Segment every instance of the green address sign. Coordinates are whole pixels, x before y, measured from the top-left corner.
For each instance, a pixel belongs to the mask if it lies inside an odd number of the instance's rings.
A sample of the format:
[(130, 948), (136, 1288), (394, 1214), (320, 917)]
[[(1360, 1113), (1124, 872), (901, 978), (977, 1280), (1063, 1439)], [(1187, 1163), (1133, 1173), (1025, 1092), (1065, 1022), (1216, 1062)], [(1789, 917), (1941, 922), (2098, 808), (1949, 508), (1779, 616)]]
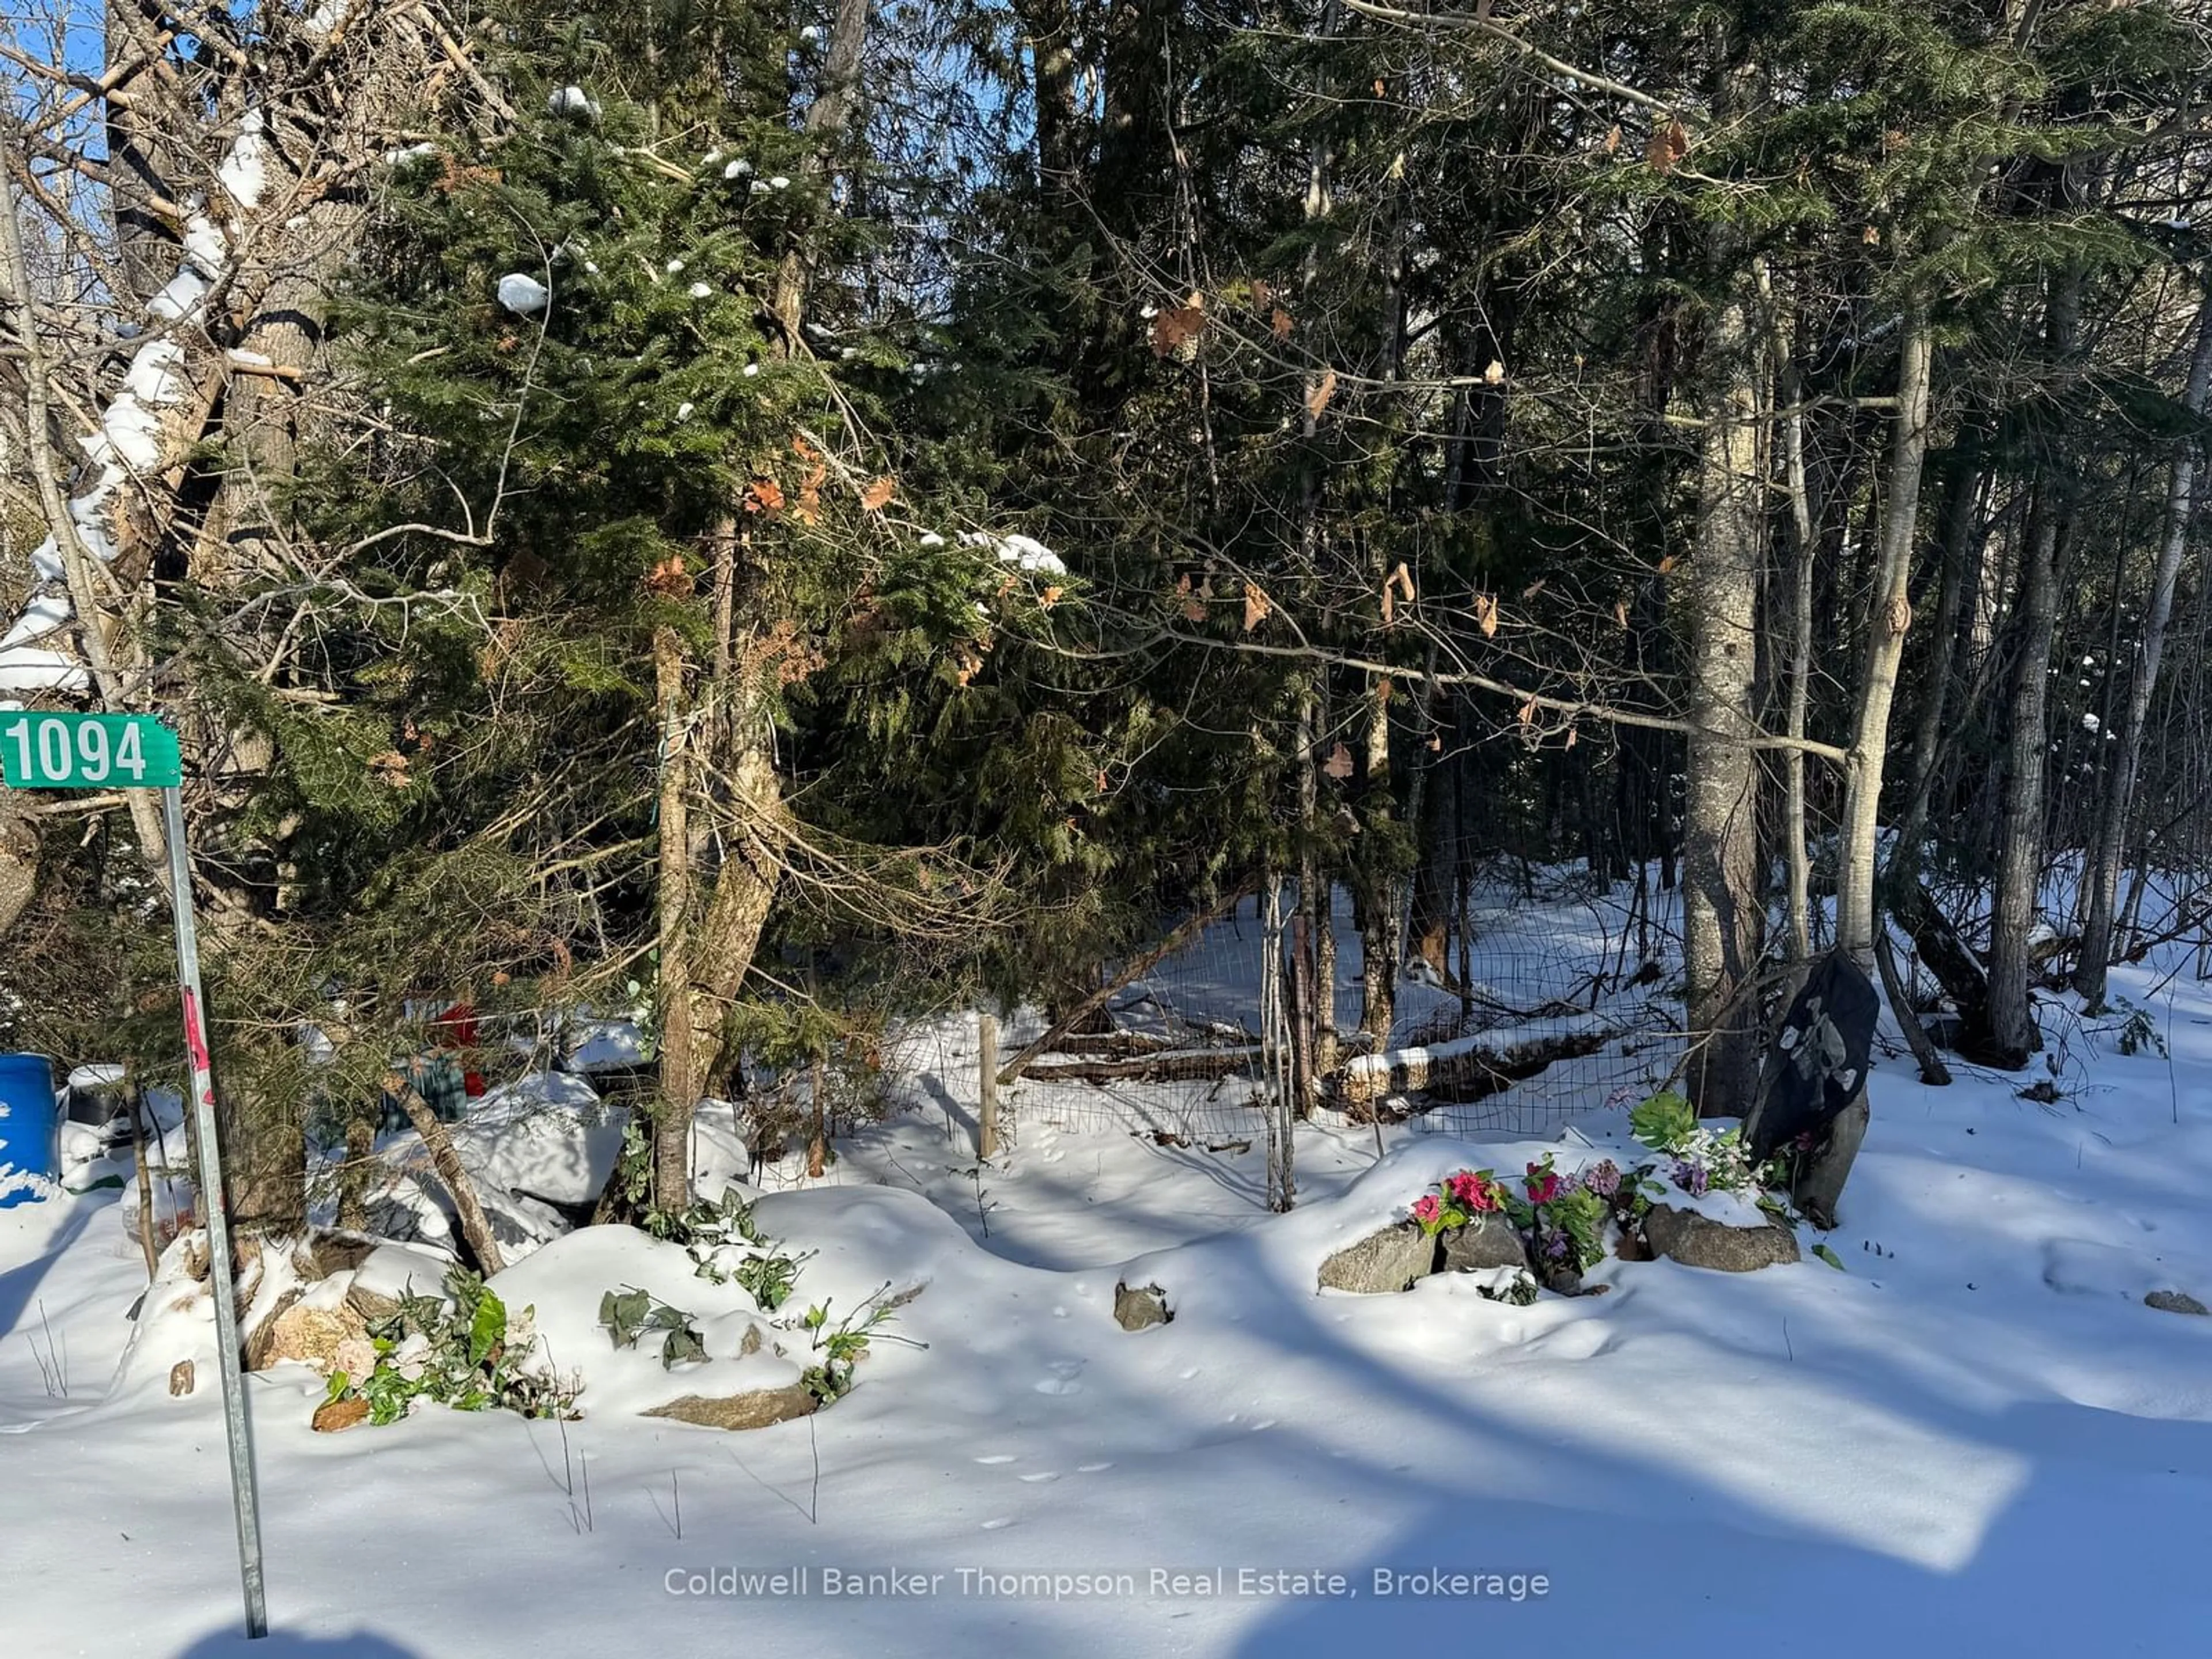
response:
[(16, 711), (0, 714), (0, 767), (7, 787), (64, 789), (176, 787), (182, 781), (179, 738), (154, 715)]

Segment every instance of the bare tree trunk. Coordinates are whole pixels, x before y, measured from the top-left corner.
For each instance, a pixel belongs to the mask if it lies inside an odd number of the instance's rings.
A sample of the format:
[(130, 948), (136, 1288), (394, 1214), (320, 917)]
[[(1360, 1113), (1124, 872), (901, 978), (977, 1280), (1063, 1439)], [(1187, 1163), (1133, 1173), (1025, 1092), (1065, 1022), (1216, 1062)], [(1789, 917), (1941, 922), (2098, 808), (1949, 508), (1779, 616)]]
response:
[(1740, 1115), (1750, 1109), (1756, 1085), (1759, 1010), (1751, 981), (1763, 944), (1764, 918), (1758, 895), (1757, 836), (1759, 768), (1755, 747), (1756, 611), (1764, 506), (1759, 467), (1757, 356), (1747, 297), (1739, 283), (1720, 301), (1707, 325), (1696, 544), (1690, 567), (1691, 644), (1687, 789), (1683, 826), (1683, 927), (1688, 1024), (1698, 1047), (1689, 1071), (1691, 1094), (1703, 1115)]
[(690, 1133), (702, 1074), (695, 1060), (690, 951), (692, 899), (688, 804), (690, 763), (682, 649), (676, 634), (664, 627), (653, 640), (656, 691), (660, 713), (657, 890), (659, 957), (656, 988), (656, 1013), (659, 1028), (659, 1097), (653, 1108), (653, 1196), (659, 1209), (672, 1213), (687, 1206), (690, 1194)]
[[(826, 173), (835, 167), (836, 148), (857, 109), (859, 81), (870, 15), (870, 0), (837, 0), (819, 87), (804, 117), (804, 131), (814, 143), (805, 163), (810, 173)], [(781, 261), (771, 307), (782, 331), (786, 352), (797, 349), (811, 264), (803, 245), (795, 245)]]
[(1891, 867), (1917, 881), (1938, 758), (1945, 745), (1946, 714), (1952, 708), (1950, 688), (1960, 637), (1960, 612), (1967, 590), (1972, 548), (1984, 533), (1978, 523), (1984, 473), (1978, 462), (1966, 462), (1954, 473), (1945, 511), (1939, 599), (1930, 639), (1931, 656), (1925, 690), (1915, 729), (1909, 799)]
[(2018, 640), (2013, 678), (1997, 876), (1991, 914), (1989, 1016), (1994, 1060), (2017, 1068), (2041, 1045), (2029, 998), (2029, 942), (2038, 915), (2038, 890), (2042, 872), (2048, 671), (2056, 602), (2056, 562), (2062, 513), (2057, 502), (2046, 499), (2039, 503), (2024, 546), (2017, 623)]
[[(2199, 447), (2193, 438), (2177, 447), (2172, 465), (2162, 534), (2148, 604), (2128, 687), (2113, 775), (2105, 796), (2098, 839), (2084, 880), (2087, 900), (2074, 988), (2093, 1009), (2103, 1006), (2112, 948), (2114, 913), (2130, 813), (2140, 771), (2150, 702), (2157, 681), (2182, 558), (2186, 548), (2195, 497)], [(2200, 300), (2195, 342), (2183, 398), (2189, 411), (2201, 417), (2212, 394), (2212, 288)]]
[(1296, 1017), (1293, 1023), (1300, 1049), (1300, 1110), (1308, 1115), (1319, 1103), (1321, 1079), (1331, 1074), (1334, 1055), (1323, 1054), (1322, 1030), (1329, 1022), (1323, 1009), (1330, 993), (1329, 981), (1322, 974), (1321, 941), (1330, 927), (1329, 895), (1316, 841), (1319, 827), (1318, 758), (1315, 741), (1316, 698), (1310, 681), (1301, 690), (1297, 708), (1294, 748), (1299, 817), (1297, 854), (1298, 907), (1293, 947), (1297, 969)]
[(732, 797), (726, 807), (720, 834), (728, 850), (716, 872), (714, 894), (691, 944), (690, 958), (693, 1085), (690, 1095), (694, 1103), (723, 1060), (727, 1038), (727, 1017), (738, 998), (773, 906), (787, 844), (781, 781), (775, 769), (765, 710), (756, 708), (748, 721), (750, 734), (741, 738), (726, 767)]
[(1361, 861), (1368, 866), (1358, 884), (1362, 945), (1362, 1028), (1377, 1048), (1387, 1048), (1395, 1019), (1395, 991), (1399, 921), (1395, 899), (1396, 884), (1387, 868), (1387, 837), (1380, 832), (1392, 817), (1389, 720), (1390, 681), (1378, 677), (1370, 689), (1364, 757), (1364, 800), (1367, 826)]
[[(1800, 741), (1807, 735), (1812, 662), (1814, 558), (1814, 517), (1805, 459), (1802, 386), (1788, 328), (1775, 304), (1769, 271), (1762, 260), (1757, 267), (1757, 281), (1766, 309), (1779, 419), (1784, 485), (1790, 506), (1792, 541), (1786, 735)], [(1787, 870), (1785, 908), (1791, 962), (1802, 971), (1811, 960), (1810, 865), (1807, 844), (1806, 756), (1794, 746), (1784, 753), (1785, 798), (1782, 832)]]
[(1891, 713), (1905, 635), (1912, 617), (1907, 591), (1928, 429), (1932, 345), (1926, 313), (1915, 308), (1905, 319), (1900, 346), (1897, 413), (1869, 621), (1864, 672), (1846, 764), (1838, 881), (1838, 942), (1866, 969), (1874, 969), (1873, 944), (1877, 921), (1875, 896), (1880, 807)]
[[(2042, 1043), (2030, 1000), (2031, 939), (2037, 920), (2044, 854), (2049, 665), (2057, 596), (2057, 564), (2069, 507), (2065, 459), (2055, 451), (2045, 461), (2022, 551), (2015, 629), (2017, 640), (1989, 957), (1990, 1036), (1998, 1063), (2021, 1066)], [(2045, 342), (2049, 358), (2063, 372), (2069, 366), (2078, 331), (2082, 274), (2075, 265), (2052, 277)]]
[(1081, 155), (1075, 47), (1079, 35), (1071, 0), (1018, 0), (1014, 9), (1024, 28), (1030, 57), (1039, 183), (1048, 199), (1065, 198), (1075, 186)]

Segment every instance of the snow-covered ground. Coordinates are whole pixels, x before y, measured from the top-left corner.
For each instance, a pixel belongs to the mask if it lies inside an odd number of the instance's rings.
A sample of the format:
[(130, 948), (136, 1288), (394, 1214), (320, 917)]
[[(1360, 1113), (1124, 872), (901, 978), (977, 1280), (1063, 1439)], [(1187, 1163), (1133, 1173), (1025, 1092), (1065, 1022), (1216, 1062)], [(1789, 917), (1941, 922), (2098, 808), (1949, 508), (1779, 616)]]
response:
[[(1054, 1127), (1048, 1100), (1017, 1101), (1013, 1151), (979, 1170), (957, 1034), (946, 1036), (935, 1098), (848, 1141), (826, 1180), (763, 1197), (757, 1218), (807, 1260), (797, 1297), (850, 1309), (878, 1285), (919, 1291), (874, 1348), (852, 1394), (816, 1417), (738, 1434), (602, 1410), (566, 1426), (431, 1409), (389, 1427), (311, 1432), (320, 1378), (290, 1366), (249, 1379), (276, 1640), (243, 1643), (220, 1417), (211, 1378), (185, 1399), (125, 1346), (145, 1267), (109, 1190), (0, 1211), (0, 1652), (35, 1656), (513, 1656), (652, 1652), (1316, 1656), (1555, 1642), (1592, 1652), (2197, 1653), (2212, 1623), (2212, 1580), (2197, 1565), (2212, 1509), (2212, 1320), (2147, 1309), (2145, 1291), (2212, 1290), (2212, 996), (2175, 959), (2115, 975), (2172, 1049), (2130, 1054), (2069, 1018), (2066, 1097), (2047, 1107), (2016, 1097), (2027, 1076), (1922, 1087), (1907, 1059), (1880, 1064), (1872, 1127), (1830, 1244), (1839, 1258), (1740, 1275), (1607, 1261), (1605, 1296), (1510, 1307), (1447, 1275), (1398, 1297), (1316, 1294), (1316, 1268), (1450, 1170), (1618, 1147), (1626, 1113), (1601, 1101), (1559, 1139), (1460, 1139), (1394, 1127), (1379, 1164), (1372, 1129), (1313, 1128), (1298, 1143), (1299, 1208), (1262, 1212), (1264, 1147), (1217, 1152), (1094, 1127)], [(1164, 1286), (1174, 1322), (1128, 1334), (1110, 1311), (1120, 1280)], [(710, 1111), (701, 1140), (705, 1185), (748, 1172)], [(830, 1574), (903, 1575), (849, 1595)], [(805, 1594), (775, 1594), (776, 1572), (805, 1575)]]

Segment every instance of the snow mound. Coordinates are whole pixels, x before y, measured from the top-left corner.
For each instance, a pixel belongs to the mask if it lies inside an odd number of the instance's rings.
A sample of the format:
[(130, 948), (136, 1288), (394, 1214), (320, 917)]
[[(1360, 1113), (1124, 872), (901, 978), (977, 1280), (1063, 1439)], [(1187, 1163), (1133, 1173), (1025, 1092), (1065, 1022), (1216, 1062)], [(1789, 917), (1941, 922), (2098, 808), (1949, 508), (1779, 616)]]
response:
[(61, 1196), (64, 1189), (49, 1177), (9, 1164), (0, 1164), (0, 1208), (22, 1202), (42, 1200)]
[(2044, 1282), (2053, 1290), (2069, 1295), (2115, 1297), (2139, 1302), (2149, 1291), (2182, 1285), (2188, 1288), (2212, 1283), (2212, 1276), (2198, 1263), (2182, 1263), (2141, 1251), (2073, 1238), (2050, 1240), (2044, 1247)]
[(618, 1158), (629, 1109), (605, 1103), (585, 1079), (563, 1072), (535, 1072), (487, 1092), (475, 1103), (465, 1122), (453, 1127), (452, 1137), (464, 1164), (481, 1181), (505, 1192), (560, 1205), (590, 1203), (603, 1191)]
[(645, 1036), (635, 1021), (610, 1019), (579, 1022), (574, 1027), (569, 1054), (562, 1069), (572, 1073), (585, 1073), (607, 1069), (634, 1067), (646, 1063), (651, 1057)]
[[(771, 1331), (754, 1297), (734, 1284), (719, 1285), (696, 1276), (695, 1262), (684, 1249), (625, 1226), (599, 1226), (572, 1232), (488, 1281), (514, 1316), (530, 1307), (548, 1362), (562, 1376), (580, 1376), (584, 1384), (579, 1405), (587, 1416), (636, 1415), (690, 1395), (714, 1397), (787, 1386), (799, 1381), (800, 1364), (775, 1352), (779, 1339), (796, 1355), (805, 1351), (805, 1335)], [(708, 1352), (708, 1360), (665, 1366), (661, 1355), (662, 1332), (648, 1331), (633, 1348), (617, 1348), (598, 1315), (605, 1292), (637, 1289), (689, 1315)], [(742, 1353), (750, 1330), (763, 1331), (756, 1352)]]
[(426, 1249), (392, 1242), (379, 1245), (352, 1272), (350, 1285), (364, 1293), (397, 1302), (410, 1297), (434, 1297), (446, 1300), (445, 1278), (452, 1265), (450, 1257)]

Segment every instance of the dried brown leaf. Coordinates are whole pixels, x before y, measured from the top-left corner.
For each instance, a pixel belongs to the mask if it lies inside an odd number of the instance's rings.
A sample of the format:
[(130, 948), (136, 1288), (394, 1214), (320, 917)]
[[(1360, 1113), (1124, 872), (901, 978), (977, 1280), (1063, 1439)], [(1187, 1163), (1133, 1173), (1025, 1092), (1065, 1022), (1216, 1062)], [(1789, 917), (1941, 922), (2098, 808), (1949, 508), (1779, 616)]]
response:
[(1353, 772), (1353, 762), (1350, 751), (1341, 741), (1334, 744), (1322, 769), (1327, 776), (1340, 781), (1348, 779)]
[(879, 511), (893, 500), (896, 489), (896, 480), (890, 474), (876, 477), (862, 492), (860, 500), (862, 509), (872, 512)]
[(1671, 118), (1665, 126), (1655, 129), (1647, 148), (1646, 160), (1655, 172), (1662, 176), (1671, 173), (1686, 156), (1689, 148), (1689, 133), (1679, 118)]
[(1304, 405), (1309, 415), (1317, 419), (1332, 398), (1337, 385), (1337, 376), (1333, 368), (1325, 369), (1319, 380), (1310, 386), (1304, 396)]
[(1194, 293), (1184, 306), (1172, 309), (1163, 309), (1153, 317), (1151, 331), (1151, 344), (1155, 356), (1163, 357), (1185, 353), (1193, 348), (1206, 323), (1201, 295)]

